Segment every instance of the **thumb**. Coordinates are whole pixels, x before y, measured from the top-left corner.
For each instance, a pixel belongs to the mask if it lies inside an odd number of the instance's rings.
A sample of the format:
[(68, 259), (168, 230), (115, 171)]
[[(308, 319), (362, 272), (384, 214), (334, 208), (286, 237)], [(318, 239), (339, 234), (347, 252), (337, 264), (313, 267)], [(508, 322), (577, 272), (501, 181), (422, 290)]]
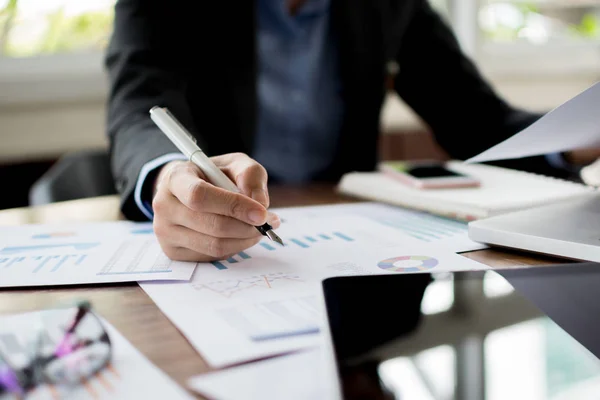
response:
[(268, 193), (267, 184), (268, 177), (265, 168), (253, 159), (242, 153), (236, 153), (213, 157), (212, 161), (228, 175), (242, 192), (242, 193), (260, 203), (268, 209), (270, 201)]

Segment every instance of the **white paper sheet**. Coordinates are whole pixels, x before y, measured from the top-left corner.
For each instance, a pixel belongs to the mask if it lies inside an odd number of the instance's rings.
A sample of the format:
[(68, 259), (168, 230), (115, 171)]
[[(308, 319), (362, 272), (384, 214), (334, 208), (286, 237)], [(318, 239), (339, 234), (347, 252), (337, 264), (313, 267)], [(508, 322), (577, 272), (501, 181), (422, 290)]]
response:
[[(169, 377), (151, 363), (137, 350), (111, 325), (107, 321), (102, 320), (112, 342), (113, 350), (113, 358), (109, 367), (103, 370), (83, 384), (75, 387), (70, 387), (43, 385), (38, 387), (25, 398), (29, 400), (53, 400), (60, 399), (95, 400), (108, 399), (112, 400), (127, 399), (191, 399), (195, 398), (186, 390), (178, 385)], [(26, 355), (26, 347), (34, 332), (36, 313), (28, 313), (0, 317), (0, 351), (12, 360), (23, 360)], [(9, 396), (0, 396), (0, 399), (13, 399)]]
[(282, 208), (272, 209), (285, 221), (291, 221), (309, 218), (317, 218), (346, 215), (362, 216), (396, 229), (421, 242), (435, 244), (457, 253), (484, 249), (489, 246), (470, 240), (468, 236), (468, 226), (466, 222), (458, 221), (427, 213), (374, 202), (362, 202), (358, 203), (336, 204), (329, 205)]
[[(282, 399), (293, 400), (342, 400), (341, 388), (332, 386), (337, 384), (335, 370), (336, 366), (333, 359), (328, 359), (320, 346), (305, 351), (196, 376), (188, 380), (188, 387), (199, 394), (211, 399), (228, 400), (278, 400)], [(381, 374), (390, 382), (394, 382), (394, 377), (402, 376), (402, 390), (390, 387), (400, 399), (435, 400), (410, 357), (398, 357), (393, 360), (393, 378), (386, 377), (389, 368), (382, 370)]]
[(188, 386), (201, 395), (212, 399), (229, 400), (278, 400), (282, 399), (291, 400), (326, 399), (327, 385), (332, 385), (336, 382), (327, 381), (320, 372), (320, 365), (323, 361), (319, 348), (309, 350), (257, 362), (197, 376), (189, 380)]
[(278, 233), (287, 242), (287, 247), (275, 247), (266, 241), (230, 259), (215, 263), (203, 263), (198, 266), (190, 283), (139, 282), (142, 288), (182, 332), (211, 366), (222, 367), (312, 346), (318, 341), (321, 326), (322, 310), (317, 297), (322, 279), (332, 276), (487, 269), (483, 265), (444, 249), (420, 242), (393, 229), (364, 217), (336, 217), (284, 222)]
[(153, 233), (151, 223), (120, 222), (56, 224), (49, 225), (35, 224), (0, 229), (0, 287), (56, 285), (155, 280), (189, 280), (197, 263), (181, 262), (174, 262), (164, 255)]
[(519, 158), (540, 155), (589, 147), (600, 147), (600, 121), (598, 117), (598, 108), (600, 104), (600, 83), (596, 83), (584, 91), (549, 112), (536, 122), (512, 137), (465, 161), (470, 163)]

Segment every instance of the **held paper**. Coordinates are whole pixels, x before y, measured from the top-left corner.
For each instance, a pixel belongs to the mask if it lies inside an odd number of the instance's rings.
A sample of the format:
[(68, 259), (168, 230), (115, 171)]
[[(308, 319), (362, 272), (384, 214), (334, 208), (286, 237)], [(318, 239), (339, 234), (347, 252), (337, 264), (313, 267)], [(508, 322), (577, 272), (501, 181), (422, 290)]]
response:
[(508, 139), (465, 161), (471, 163), (520, 158), (547, 154), (589, 147), (600, 147), (600, 121), (597, 110), (600, 105), (600, 83), (596, 83), (578, 95), (565, 102), (548, 113), (531, 125)]

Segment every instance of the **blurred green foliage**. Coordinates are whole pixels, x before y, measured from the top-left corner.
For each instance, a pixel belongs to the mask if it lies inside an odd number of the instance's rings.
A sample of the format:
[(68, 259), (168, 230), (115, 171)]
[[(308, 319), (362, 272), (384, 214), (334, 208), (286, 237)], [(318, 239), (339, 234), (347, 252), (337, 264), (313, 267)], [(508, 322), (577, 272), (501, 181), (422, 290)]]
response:
[(598, 16), (590, 13), (588, 13), (583, 16), (579, 25), (575, 25), (571, 26), (571, 30), (573, 35), (587, 38), (596, 38), (600, 37), (600, 20)]
[[(112, 7), (104, 11), (98, 11), (88, 12), (77, 15), (66, 15), (63, 8), (59, 8), (47, 14), (44, 22), (42, 31), (25, 39), (16, 37), (15, 33), (19, 28), (18, 0), (10, 0), (0, 12), (0, 54), (11, 57), (24, 57), (45, 54), (61, 53), (90, 50), (101, 50), (105, 48), (112, 29), (113, 17), (113, 11)], [(23, 28), (19, 33), (23, 34)]]
[[(535, 15), (544, 15), (544, 11), (534, 3), (518, 2), (510, 3), (521, 15), (521, 19), (522, 23), (515, 26), (509, 26), (500, 24), (491, 29), (484, 29), (483, 32), (486, 38), (494, 41), (505, 42), (513, 41), (519, 39), (521, 31), (527, 27), (529, 18)], [(600, 38), (600, 18), (597, 14), (590, 12), (586, 12), (582, 17), (579, 24), (569, 24), (564, 28), (564, 32), (553, 32), (559, 35), (562, 34), (572, 39), (595, 39)]]
[(0, 12), (0, 54), (5, 53), (8, 43), (10, 32), (17, 10), (18, 0), (9, 0), (5, 6)]

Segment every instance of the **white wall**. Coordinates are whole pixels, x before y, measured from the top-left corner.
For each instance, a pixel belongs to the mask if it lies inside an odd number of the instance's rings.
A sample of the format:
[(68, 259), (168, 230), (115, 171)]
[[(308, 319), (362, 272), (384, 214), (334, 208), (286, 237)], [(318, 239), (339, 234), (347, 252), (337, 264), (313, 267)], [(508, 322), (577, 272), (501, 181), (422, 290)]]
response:
[(0, 162), (19, 162), (23, 161), (53, 158), (65, 152), (88, 148), (101, 148), (107, 145), (104, 132), (104, 104), (102, 100), (72, 103), (43, 104), (0, 108)]

